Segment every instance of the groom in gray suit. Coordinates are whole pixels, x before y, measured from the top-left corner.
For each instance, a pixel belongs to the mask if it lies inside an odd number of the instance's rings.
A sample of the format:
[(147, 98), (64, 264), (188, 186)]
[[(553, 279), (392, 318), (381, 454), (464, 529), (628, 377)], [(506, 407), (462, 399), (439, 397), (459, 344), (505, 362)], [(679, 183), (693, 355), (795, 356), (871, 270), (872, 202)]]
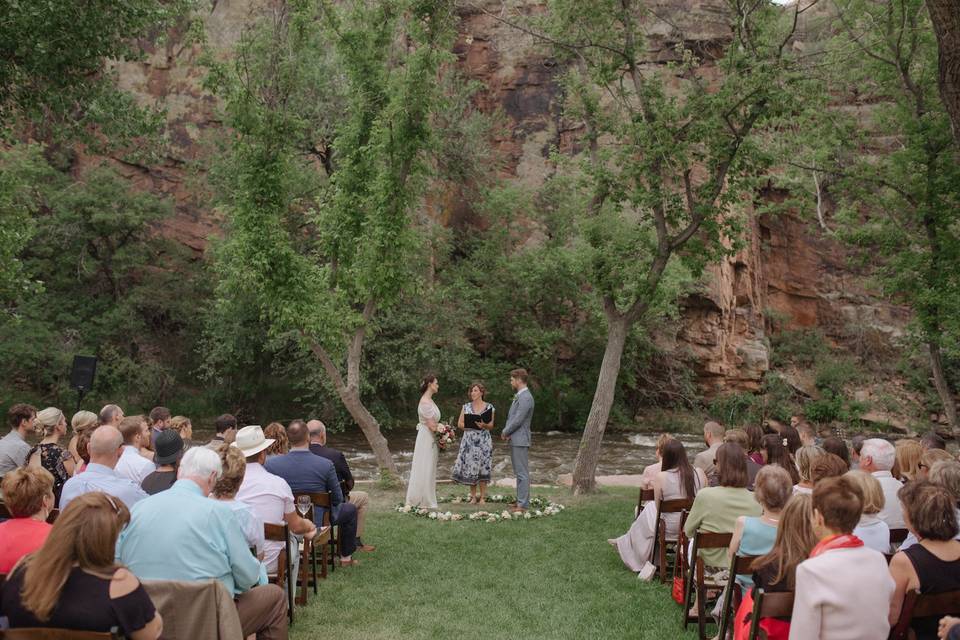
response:
[(510, 372), (510, 383), (516, 393), (508, 413), (506, 423), (500, 438), (510, 443), (511, 451), (511, 460), (517, 483), (517, 501), (514, 511), (523, 511), (529, 508), (529, 491), (530, 487), (528, 453), (531, 442), (531, 424), (534, 407), (534, 399), (527, 386), (528, 372), (524, 369), (516, 369)]

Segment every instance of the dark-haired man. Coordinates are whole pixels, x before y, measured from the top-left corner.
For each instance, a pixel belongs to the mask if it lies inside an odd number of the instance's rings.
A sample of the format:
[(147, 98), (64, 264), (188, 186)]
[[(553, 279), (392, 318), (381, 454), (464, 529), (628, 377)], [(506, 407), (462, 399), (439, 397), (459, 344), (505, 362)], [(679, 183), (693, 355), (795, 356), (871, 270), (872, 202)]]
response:
[(224, 446), (228, 446), (234, 442), (237, 434), (237, 420), (232, 414), (222, 414), (216, 418), (214, 423), (216, 434), (206, 446), (211, 449), (218, 450)]
[(26, 404), (15, 404), (8, 410), (8, 421), (11, 427), (10, 432), (0, 440), (0, 479), (8, 472), (20, 467), (24, 464), (31, 447), (26, 441), (28, 434), (33, 430), (37, 412), (33, 406)]
[(150, 434), (150, 449), (155, 450), (156, 441), (160, 433), (168, 428), (172, 415), (170, 411), (167, 407), (159, 406), (154, 408), (149, 412), (149, 417), (151, 429)]

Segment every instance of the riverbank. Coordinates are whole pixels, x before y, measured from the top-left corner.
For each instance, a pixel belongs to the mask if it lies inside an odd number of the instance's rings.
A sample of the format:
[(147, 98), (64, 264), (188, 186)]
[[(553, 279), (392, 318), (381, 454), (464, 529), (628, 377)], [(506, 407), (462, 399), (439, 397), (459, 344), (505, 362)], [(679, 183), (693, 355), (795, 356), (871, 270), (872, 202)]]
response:
[(696, 638), (695, 630), (682, 633), (679, 610), (665, 585), (641, 582), (625, 568), (605, 539), (626, 532), (632, 519), (635, 493), (628, 489), (605, 489), (593, 495), (573, 497), (565, 488), (536, 489), (533, 494), (550, 496), (568, 507), (557, 516), (535, 520), (491, 524), (472, 522), (439, 522), (395, 513), (392, 508), (403, 499), (402, 491), (372, 491), (365, 541), (377, 546), (376, 552), (358, 555), (360, 566), (336, 571), (320, 585), (319, 596), (312, 596), (308, 607), (298, 609), (291, 640), (330, 638), (341, 640), (423, 640), (441, 638), (469, 640), (543, 640)]

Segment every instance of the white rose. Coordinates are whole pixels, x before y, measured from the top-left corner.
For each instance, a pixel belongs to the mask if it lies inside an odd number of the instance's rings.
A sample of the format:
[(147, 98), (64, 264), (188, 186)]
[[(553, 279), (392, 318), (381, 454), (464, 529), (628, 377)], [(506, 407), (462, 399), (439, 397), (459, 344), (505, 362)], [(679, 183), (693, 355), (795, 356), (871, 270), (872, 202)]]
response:
[(497, 522), (497, 520), (496, 516), (491, 516), (486, 520), (488, 523)]
[(431, 519), (435, 519), (438, 517), (437, 512), (430, 512), (428, 517)]
[(460, 514), (453, 514), (450, 518), (454, 521), (459, 521), (463, 519), (463, 516)]
[(417, 511), (418, 516), (419, 515), (425, 515), (428, 513), (428, 509), (424, 508), (422, 508)]
[(402, 512), (405, 513), (410, 513), (412, 509), (411, 505), (404, 505), (402, 508)]
[(531, 514), (528, 512), (524, 512), (523, 516), (525, 520), (526, 519), (530, 519), (531, 518)]
[(508, 518), (507, 519), (511, 518), (511, 515), (509, 511), (508, 510), (504, 510), (500, 515), (504, 518)]
[(534, 515), (538, 516), (538, 517), (542, 515), (542, 512), (540, 510), (536, 510), (534, 513)]

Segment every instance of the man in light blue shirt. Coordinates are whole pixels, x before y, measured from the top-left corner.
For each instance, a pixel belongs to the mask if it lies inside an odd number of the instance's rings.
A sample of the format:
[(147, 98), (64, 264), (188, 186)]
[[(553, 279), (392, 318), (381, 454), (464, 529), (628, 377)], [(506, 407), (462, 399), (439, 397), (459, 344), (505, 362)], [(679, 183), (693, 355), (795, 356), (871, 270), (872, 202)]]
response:
[(207, 498), (222, 473), (222, 463), (216, 452), (203, 447), (195, 447), (186, 452), (180, 463), (177, 482), (169, 489), (142, 500), (131, 511), (131, 521), (117, 541), (117, 558), (140, 579), (195, 581), (217, 578), (236, 596), (236, 605), (245, 637), (251, 635), (270, 638), (287, 636), (287, 604), (284, 591), (276, 585), (265, 584), (260, 563), (250, 552), (240, 524), (231, 508), (226, 504)]
[(120, 499), (130, 508), (139, 501), (147, 497), (146, 493), (136, 484), (116, 474), (114, 469), (122, 453), (123, 438), (119, 430), (111, 425), (104, 425), (97, 428), (92, 435), (88, 447), (90, 462), (84, 471), (72, 477), (63, 485), (59, 506), (62, 511), (74, 498), (85, 493), (99, 491)]

